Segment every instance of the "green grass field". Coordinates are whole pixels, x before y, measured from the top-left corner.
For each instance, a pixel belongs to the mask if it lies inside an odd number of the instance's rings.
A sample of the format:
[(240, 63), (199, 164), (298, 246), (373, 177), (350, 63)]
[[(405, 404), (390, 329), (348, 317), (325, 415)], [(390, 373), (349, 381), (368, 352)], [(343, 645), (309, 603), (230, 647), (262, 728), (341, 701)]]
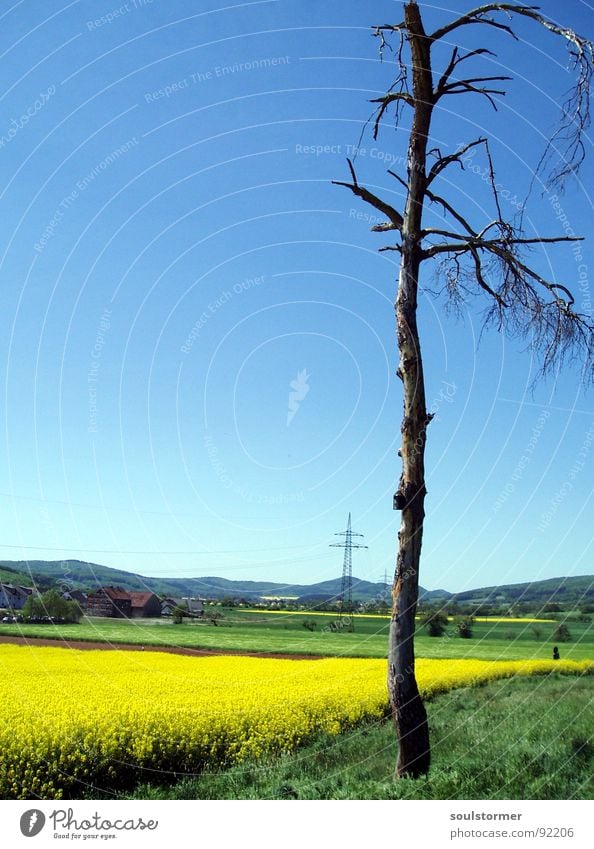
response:
[[(328, 630), (330, 618), (300, 613), (291, 616), (228, 610), (217, 626), (203, 622), (186, 621), (179, 626), (167, 621), (89, 618), (77, 625), (14, 625), (0, 624), (0, 635), (50, 638), (60, 640), (102, 641), (114, 644), (125, 643), (152, 646), (176, 646), (207, 649), (330, 656), (384, 657), (386, 653), (388, 618), (372, 617), (356, 617), (354, 633)], [(472, 657), (484, 659), (515, 659), (550, 658), (552, 653), (551, 637), (557, 622), (488, 622), (476, 621), (473, 635), (469, 640), (456, 636), (453, 623), (445, 637), (429, 638), (420, 627), (415, 641), (417, 657)], [(594, 628), (592, 624), (571, 622), (569, 626), (572, 640), (559, 646), (562, 658), (575, 659), (594, 658)], [(303, 627), (303, 621), (317, 623), (313, 632)]]
[(139, 786), (131, 798), (144, 799), (585, 799), (592, 798), (594, 747), (591, 740), (592, 677), (572, 679), (553, 674), (544, 678), (502, 680), (472, 689), (454, 690), (427, 703), (434, 759), (427, 779), (391, 781), (396, 755), (394, 730), (388, 721), (365, 725), (336, 737), (325, 735), (290, 755), (185, 779), (169, 787), (153, 783)]

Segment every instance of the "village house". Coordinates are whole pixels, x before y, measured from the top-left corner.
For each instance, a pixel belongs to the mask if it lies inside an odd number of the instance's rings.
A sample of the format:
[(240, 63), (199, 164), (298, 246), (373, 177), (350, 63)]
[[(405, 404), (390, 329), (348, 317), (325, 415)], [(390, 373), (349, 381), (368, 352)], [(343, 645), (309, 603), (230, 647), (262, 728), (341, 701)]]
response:
[(178, 605), (175, 599), (171, 598), (166, 598), (161, 601), (161, 616), (171, 616), (174, 610)]
[(116, 618), (130, 618), (132, 613), (132, 608), (130, 594), (126, 591), (119, 587), (108, 586), (100, 588), (96, 591), (88, 595), (86, 601), (86, 608), (88, 616), (98, 616)]
[(197, 618), (202, 617), (204, 612), (203, 600), (199, 598), (191, 598), (189, 597), (177, 598), (167, 597), (161, 603), (161, 616), (171, 616), (175, 607), (186, 608), (189, 614)]
[(67, 601), (74, 601), (78, 603), (80, 607), (84, 609), (86, 606), (87, 598), (87, 594), (81, 590), (75, 589), (70, 590), (62, 592), (62, 597)]
[(157, 595), (149, 591), (128, 591), (119, 587), (105, 586), (85, 597), (84, 604), (88, 616), (99, 616), (115, 618), (137, 618), (160, 617), (162, 612), (161, 602)]
[(33, 592), (32, 588), (20, 586), (4, 583), (0, 583), (0, 608), (11, 610), (22, 610), (28, 598)]
[(162, 607), (160, 599), (153, 593), (149, 591), (145, 592), (136, 592), (132, 591), (128, 593), (131, 600), (131, 610), (132, 618), (160, 617), (162, 613)]
[(201, 617), (204, 611), (203, 600), (199, 598), (189, 597), (184, 597), (179, 600), (181, 606), (186, 606), (190, 615), (197, 617)]

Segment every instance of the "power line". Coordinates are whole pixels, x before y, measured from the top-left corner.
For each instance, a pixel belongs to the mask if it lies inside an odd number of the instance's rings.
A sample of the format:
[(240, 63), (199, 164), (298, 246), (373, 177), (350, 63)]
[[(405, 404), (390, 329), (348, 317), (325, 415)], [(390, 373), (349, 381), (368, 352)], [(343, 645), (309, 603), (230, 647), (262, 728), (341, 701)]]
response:
[[(156, 516), (212, 519), (217, 514), (211, 513), (204, 513), (198, 514), (193, 512), (176, 510), (161, 511), (141, 509), (136, 507), (116, 507), (111, 505), (107, 507), (102, 504), (91, 504), (68, 500), (42, 497), (28, 496), (5, 492), (0, 492), (0, 498), (5, 498), (14, 501), (24, 501), (50, 505), (54, 504), (70, 508), (75, 507), (87, 510), (96, 510), (105, 513), (131, 513), (135, 515), (143, 515)], [(261, 517), (256, 516), (250, 517), (243, 515), (224, 515), (224, 520), (260, 521)]]
[[(32, 546), (25, 544), (18, 545), (0, 544), (0, 548), (21, 550), (42, 551), (87, 553), (96, 554), (139, 555), (186, 555), (207, 555), (260, 553), (279, 550), (310, 549), (324, 545), (324, 543), (317, 544), (276, 547), (268, 547), (259, 549), (207, 550), (195, 551), (163, 550), (148, 550), (144, 551), (136, 550), (125, 551), (120, 549), (108, 550), (103, 549), (77, 548), (73, 546), (64, 547)], [(287, 558), (291, 563), (293, 558)]]

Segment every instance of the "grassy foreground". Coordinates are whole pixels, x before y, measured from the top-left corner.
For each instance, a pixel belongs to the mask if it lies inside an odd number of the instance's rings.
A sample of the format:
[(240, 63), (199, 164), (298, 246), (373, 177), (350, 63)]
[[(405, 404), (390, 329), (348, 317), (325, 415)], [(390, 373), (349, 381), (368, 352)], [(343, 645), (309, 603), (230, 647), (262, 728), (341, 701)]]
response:
[(395, 733), (387, 720), (368, 723), (340, 736), (322, 735), (295, 753), (182, 780), (167, 788), (144, 783), (128, 798), (145, 799), (592, 799), (594, 787), (594, 744), (591, 737), (591, 716), (594, 694), (592, 677), (573, 678), (552, 673), (542, 678), (500, 680), (479, 687), (453, 690), (427, 703), (433, 748), (433, 763), (428, 779), (391, 781), (396, 755)]

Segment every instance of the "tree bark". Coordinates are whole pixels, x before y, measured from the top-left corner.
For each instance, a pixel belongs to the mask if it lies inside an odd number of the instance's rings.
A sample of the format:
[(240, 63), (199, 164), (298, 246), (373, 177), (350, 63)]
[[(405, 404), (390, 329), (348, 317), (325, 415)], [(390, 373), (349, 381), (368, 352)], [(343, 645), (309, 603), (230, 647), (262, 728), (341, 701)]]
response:
[(391, 706), (399, 744), (399, 754), (396, 769), (396, 777), (416, 777), (428, 773), (430, 762), (430, 746), (426, 711), (419, 694), (415, 673), (414, 645), (415, 617), (418, 598), (418, 578), (424, 518), (425, 482), (424, 459), (428, 419), (426, 407), (423, 367), (416, 316), (419, 273), (421, 263), (422, 215), (426, 186), (426, 151), (433, 106), (433, 85), (430, 61), (430, 42), (426, 37), (417, 4), (409, 1), (405, 7), (406, 31), (411, 50), (414, 114), (407, 159), (408, 191), (402, 228), (402, 254), (395, 310), (399, 356), (398, 375), (403, 383), (404, 409), (401, 430), (402, 471), (394, 506), (402, 511), (395, 578), (392, 593), (393, 602), (390, 628), (388, 682)]

